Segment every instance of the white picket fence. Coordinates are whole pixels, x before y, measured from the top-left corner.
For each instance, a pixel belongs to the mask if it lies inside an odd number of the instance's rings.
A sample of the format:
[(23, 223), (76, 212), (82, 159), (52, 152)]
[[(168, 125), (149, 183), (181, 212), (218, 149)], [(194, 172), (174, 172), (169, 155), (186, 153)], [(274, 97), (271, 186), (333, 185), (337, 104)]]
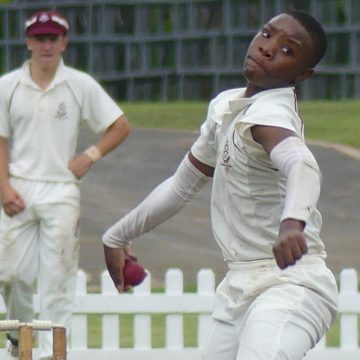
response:
[[(118, 294), (115, 289), (107, 272), (103, 273), (101, 279), (101, 294), (87, 293), (86, 274), (79, 270), (78, 277), (77, 296), (71, 338), (70, 360), (96, 360), (100, 359), (115, 360), (170, 360), (201, 360), (201, 348), (204, 343), (209, 326), (215, 288), (215, 278), (213, 272), (208, 269), (201, 269), (197, 276), (197, 293), (183, 293), (183, 275), (180, 269), (169, 269), (166, 274), (164, 287), (165, 293), (151, 293), (151, 275), (139, 286), (135, 288), (133, 293)], [(339, 310), (340, 326), (340, 346), (335, 348), (329, 348), (325, 346), (325, 338), (306, 356), (306, 360), (360, 360), (360, 351), (358, 341), (358, 315), (360, 311), (360, 295), (358, 291), (358, 277), (356, 271), (352, 269), (344, 269), (340, 276)], [(101, 314), (102, 320), (102, 348), (88, 348), (87, 337), (87, 314)], [(151, 314), (166, 314), (165, 348), (152, 348), (151, 331)], [(184, 346), (183, 326), (183, 314), (198, 314), (197, 347), (191, 348)], [(134, 336), (132, 348), (120, 348), (119, 343), (121, 322), (118, 314), (134, 314)], [(0, 313), (5, 313), (5, 306), (3, 301), (0, 305)], [(0, 349), (0, 358), (4, 357), (5, 349)], [(34, 307), (38, 308), (38, 298), (36, 294)]]

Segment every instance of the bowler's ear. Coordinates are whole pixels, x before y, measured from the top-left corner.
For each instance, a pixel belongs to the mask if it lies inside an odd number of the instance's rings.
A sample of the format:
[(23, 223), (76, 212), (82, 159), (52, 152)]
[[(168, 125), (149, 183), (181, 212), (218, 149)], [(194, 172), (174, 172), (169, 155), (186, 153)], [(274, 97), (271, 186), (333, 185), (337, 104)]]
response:
[(314, 71), (314, 69), (308, 68), (303, 71), (302, 72), (302, 73), (295, 77), (295, 83), (301, 82), (307, 79), (313, 75)]

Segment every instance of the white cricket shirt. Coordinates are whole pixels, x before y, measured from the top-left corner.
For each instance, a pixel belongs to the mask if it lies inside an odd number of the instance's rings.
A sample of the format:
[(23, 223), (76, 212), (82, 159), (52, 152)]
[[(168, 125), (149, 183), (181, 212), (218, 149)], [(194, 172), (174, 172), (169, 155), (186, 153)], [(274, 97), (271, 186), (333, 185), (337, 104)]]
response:
[(71, 182), (78, 181), (68, 167), (69, 160), (75, 155), (80, 125), (84, 121), (96, 134), (105, 131), (123, 112), (119, 107), (96, 81), (86, 73), (67, 67), (61, 62), (50, 86), (44, 91), (31, 79), (28, 61), (19, 69), (0, 77), (0, 136), (10, 139), (9, 172), (11, 176), (32, 180), (63, 182)]
[[(200, 136), (194, 144), (191, 151), (198, 160), (215, 168), (212, 190), (211, 213), (214, 237), (222, 250), (225, 260), (231, 262), (256, 260), (273, 258), (272, 247), (278, 238), (280, 220), (285, 200), (286, 180), (272, 164), (263, 147), (252, 139), (250, 128), (254, 125), (278, 126), (295, 132), (303, 140), (303, 124), (297, 113), (297, 103), (293, 88), (282, 88), (263, 91), (250, 98), (243, 98), (246, 89), (240, 88), (223, 92), (210, 102), (206, 121), (202, 124)], [(320, 213), (316, 210), (311, 213), (304, 232), (309, 250), (308, 254), (319, 254), (325, 258), (324, 246), (319, 236), (322, 222)]]

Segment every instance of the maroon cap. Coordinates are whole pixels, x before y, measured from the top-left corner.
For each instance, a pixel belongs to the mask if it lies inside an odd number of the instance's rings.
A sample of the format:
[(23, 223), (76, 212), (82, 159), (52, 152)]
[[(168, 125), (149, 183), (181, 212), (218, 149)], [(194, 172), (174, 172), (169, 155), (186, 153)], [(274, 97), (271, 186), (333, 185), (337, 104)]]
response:
[(25, 31), (27, 36), (42, 35), (52, 34), (53, 35), (66, 35), (69, 29), (68, 23), (64, 17), (55, 11), (39, 11), (30, 16), (25, 23)]

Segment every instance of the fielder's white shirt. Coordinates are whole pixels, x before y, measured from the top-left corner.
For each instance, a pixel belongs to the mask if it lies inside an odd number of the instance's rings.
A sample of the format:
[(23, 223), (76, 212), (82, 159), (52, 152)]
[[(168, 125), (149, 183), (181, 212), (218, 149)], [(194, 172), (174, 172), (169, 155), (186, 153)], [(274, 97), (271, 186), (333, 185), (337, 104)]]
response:
[(32, 180), (63, 182), (71, 182), (78, 181), (68, 167), (69, 160), (75, 155), (80, 124), (84, 121), (96, 134), (105, 131), (123, 112), (119, 107), (96, 81), (90, 76), (80, 71), (67, 67), (61, 62), (50, 86), (44, 91), (31, 79), (28, 61), (19, 69), (0, 77), (0, 136), (10, 138), (9, 171), (11, 176)]
[[(215, 168), (212, 190), (211, 213), (214, 237), (222, 250), (225, 260), (229, 262), (249, 261), (273, 258), (272, 246), (277, 241), (281, 216), (285, 200), (286, 180), (273, 165), (262, 146), (253, 140), (250, 129), (255, 125), (265, 125), (285, 128), (295, 132), (303, 140), (303, 124), (297, 113), (297, 103), (293, 88), (282, 88), (263, 91), (250, 98), (244, 98), (245, 89), (239, 88), (223, 92), (210, 102), (207, 118), (201, 128), (201, 132), (191, 151), (198, 160)], [(324, 246), (319, 236), (322, 221), (320, 213), (315, 209), (310, 215), (304, 232), (309, 250), (308, 254), (318, 254), (325, 258)]]

